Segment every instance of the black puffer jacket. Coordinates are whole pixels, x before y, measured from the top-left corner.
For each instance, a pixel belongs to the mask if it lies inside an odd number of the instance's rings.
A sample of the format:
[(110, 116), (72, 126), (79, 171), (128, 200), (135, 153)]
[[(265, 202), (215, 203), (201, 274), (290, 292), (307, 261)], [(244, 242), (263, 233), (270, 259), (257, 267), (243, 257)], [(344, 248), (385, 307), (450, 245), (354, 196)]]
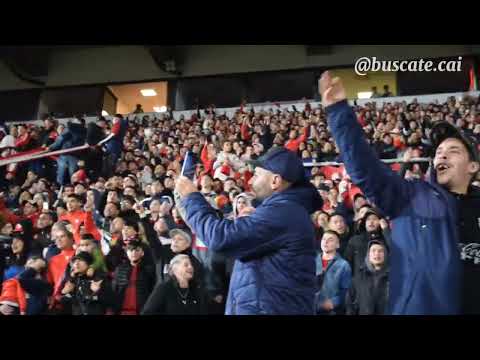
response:
[(364, 264), (353, 278), (352, 285), (348, 291), (346, 298), (346, 315), (382, 315), (386, 314), (388, 304), (389, 284), (389, 272), (387, 251), (385, 251), (385, 263), (382, 269), (377, 271), (373, 268), (368, 259), (365, 259)]
[(349, 263), (351, 267), (352, 271), (352, 276), (354, 276), (359, 272), (360, 268), (365, 267), (365, 259), (367, 255), (367, 251), (369, 243), (374, 237), (377, 240), (382, 241), (389, 249), (391, 245), (391, 235), (390, 230), (387, 229), (381, 232), (384, 238), (377, 236), (381, 234), (378, 232), (368, 233), (364, 231), (358, 235), (355, 236), (350, 239), (344, 253), (344, 257)]
[[(156, 282), (156, 273), (154, 264), (146, 262), (142, 260), (138, 265), (138, 269), (136, 285), (137, 309), (137, 313), (139, 315), (155, 286)], [(112, 287), (115, 297), (115, 305), (113, 310), (117, 314), (121, 312), (124, 300), (125, 300), (125, 293), (128, 288), (133, 267), (129, 262), (123, 262), (116, 268), (112, 282)]]
[[(61, 301), (64, 306), (68, 306), (71, 305), (72, 315), (104, 315), (107, 309), (114, 305), (113, 293), (109, 282), (105, 274), (101, 272), (97, 272), (94, 276), (90, 278), (85, 275), (81, 275), (71, 279), (75, 287), (71, 293), (62, 296)], [(98, 281), (103, 280), (100, 290), (96, 293), (91, 292), (91, 285), (93, 281)]]

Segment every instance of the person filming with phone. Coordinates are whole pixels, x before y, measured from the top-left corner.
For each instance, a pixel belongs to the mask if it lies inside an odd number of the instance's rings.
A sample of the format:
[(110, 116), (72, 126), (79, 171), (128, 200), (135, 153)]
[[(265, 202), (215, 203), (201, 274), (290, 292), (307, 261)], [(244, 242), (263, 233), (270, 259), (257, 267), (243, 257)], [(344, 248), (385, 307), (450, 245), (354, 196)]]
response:
[(176, 188), (186, 212), (186, 221), (193, 231), (205, 244), (211, 250), (236, 259), (231, 279), (226, 308), (226, 315), (252, 315), (256, 314), (275, 315), (314, 315), (315, 251), (315, 231), (309, 216), (323, 205), (322, 199), (315, 188), (306, 180), (302, 162), (296, 154), (282, 147), (272, 149), (255, 162), (255, 173), (250, 183), (260, 205), (247, 216), (242, 216), (234, 220), (220, 219), (215, 210), (205, 199), (191, 180), (183, 175), (176, 180)]

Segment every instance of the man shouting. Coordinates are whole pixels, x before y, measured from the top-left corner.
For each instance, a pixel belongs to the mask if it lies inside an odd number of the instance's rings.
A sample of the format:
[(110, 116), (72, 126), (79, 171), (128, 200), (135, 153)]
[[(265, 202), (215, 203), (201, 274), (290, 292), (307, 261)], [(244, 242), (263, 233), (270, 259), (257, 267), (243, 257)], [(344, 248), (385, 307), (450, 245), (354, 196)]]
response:
[(480, 314), (480, 262), (476, 251), (480, 246), (480, 192), (471, 183), (479, 169), (479, 159), (477, 145), (453, 126), (445, 122), (438, 123), (432, 128), (431, 139), (435, 155), (430, 171), (430, 181), (414, 180), (406, 181), (381, 162), (366, 142), (363, 131), (346, 99), (346, 93), (340, 78), (333, 78), (327, 71), (321, 77), (319, 86), (332, 134), (339, 147), (347, 170), (353, 182), (361, 188), (369, 199), (393, 220), (391, 259), (389, 314)]

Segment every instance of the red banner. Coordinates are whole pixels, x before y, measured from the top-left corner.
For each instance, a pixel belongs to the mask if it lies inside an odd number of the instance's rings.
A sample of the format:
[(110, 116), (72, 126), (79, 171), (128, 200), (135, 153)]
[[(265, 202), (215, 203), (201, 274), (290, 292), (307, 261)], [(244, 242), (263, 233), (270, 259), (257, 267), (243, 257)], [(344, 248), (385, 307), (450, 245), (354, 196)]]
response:
[(61, 150), (48, 152), (43, 152), (44, 150), (43, 148), (39, 148), (23, 152), (10, 155), (6, 157), (0, 158), (0, 166), (5, 166), (10, 164), (24, 162), (38, 159), (66, 154), (84, 150), (91, 147), (87, 144), (81, 146), (68, 149)]

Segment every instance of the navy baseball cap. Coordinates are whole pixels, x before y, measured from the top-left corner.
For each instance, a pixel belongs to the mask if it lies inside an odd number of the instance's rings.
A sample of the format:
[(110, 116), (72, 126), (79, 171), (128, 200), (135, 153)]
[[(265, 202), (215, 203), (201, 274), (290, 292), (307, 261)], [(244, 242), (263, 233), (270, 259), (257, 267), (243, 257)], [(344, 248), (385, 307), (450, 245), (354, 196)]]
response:
[(304, 166), (302, 162), (295, 152), (293, 152), (283, 147), (273, 147), (265, 154), (256, 160), (250, 161), (248, 162), (255, 167), (259, 167), (281, 176), (286, 181), (291, 183), (306, 182)]

